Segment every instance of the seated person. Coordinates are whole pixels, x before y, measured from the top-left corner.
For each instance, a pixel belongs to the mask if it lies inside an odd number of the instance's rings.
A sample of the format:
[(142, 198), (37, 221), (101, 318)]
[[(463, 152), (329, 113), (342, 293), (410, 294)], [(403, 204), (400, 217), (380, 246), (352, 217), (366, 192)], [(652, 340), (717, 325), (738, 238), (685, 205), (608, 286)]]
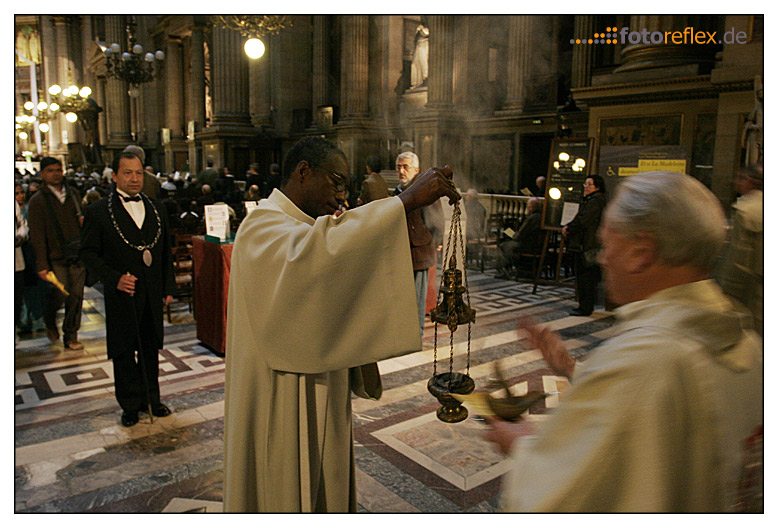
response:
[(468, 242), (484, 237), (486, 230), (486, 208), (478, 201), (478, 192), (473, 188), (469, 188), (464, 196), (464, 203), (467, 217), (466, 238)]
[(510, 240), (499, 242), (496, 267), (498, 278), (509, 278), (509, 268), (514, 265), (518, 266), (521, 254), (538, 254), (542, 249), (541, 208), (541, 203), (538, 198), (534, 197), (529, 199), (527, 206), (527, 216), (522, 223), (519, 229)]

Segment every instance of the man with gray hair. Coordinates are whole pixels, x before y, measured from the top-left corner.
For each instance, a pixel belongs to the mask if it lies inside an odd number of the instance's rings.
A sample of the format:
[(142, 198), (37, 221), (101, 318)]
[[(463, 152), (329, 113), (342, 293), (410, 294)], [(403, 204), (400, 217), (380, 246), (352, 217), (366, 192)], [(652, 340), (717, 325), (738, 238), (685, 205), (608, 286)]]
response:
[[(406, 216), (407, 225), (410, 241), (420, 329), (423, 333), (426, 311), (426, 302), (429, 274), (429, 268), (436, 266), (437, 262), (437, 249), (442, 245), (444, 226), (444, 217), (441, 201), (436, 201), (432, 205), (414, 210)], [(408, 151), (398, 155), (396, 159), (396, 169), (401, 182), (395, 190), (395, 196), (404, 191), (419, 172), (419, 159), (415, 153)]]
[(613, 335), (578, 366), (558, 334), (524, 319), (518, 323), (531, 345), (538, 348), (553, 371), (574, 381), (561, 402), (529, 437), (533, 422), (521, 421), (513, 424), (492, 418), (487, 436), (512, 458), (511, 469), (503, 481), (503, 508), (510, 511), (715, 512), (733, 510), (743, 462), (744, 440), (762, 434), (762, 343), (753, 329), (751, 315), (735, 306), (709, 276), (725, 238), (725, 218), (717, 198), (695, 178), (672, 172), (650, 172), (628, 177), (618, 188), (615, 199), (607, 206), (599, 235), (602, 241), (601, 261), (609, 300), (619, 305)]

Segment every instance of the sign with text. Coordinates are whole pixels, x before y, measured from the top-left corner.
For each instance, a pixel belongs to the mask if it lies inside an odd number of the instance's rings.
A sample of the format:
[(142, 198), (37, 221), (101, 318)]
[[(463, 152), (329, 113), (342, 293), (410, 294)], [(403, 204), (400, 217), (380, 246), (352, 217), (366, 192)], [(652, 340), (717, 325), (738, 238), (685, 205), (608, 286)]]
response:
[(225, 241), (229, 233), (229, 217), (228, 206), (225, 204), (220, 204), (216, 205), (206, 205), (205, 208), (206, 234), (216, 238), (217, 236), (220, 241)]
[(583, 184), (590, 171), (593, 154), (594, 138), (566, 138), (564, 139), (555, 139), (552, 144), (545, 193), (542, 228), (547, 229), (554, 229), (558, 230), (573, 218), (583, 197)]

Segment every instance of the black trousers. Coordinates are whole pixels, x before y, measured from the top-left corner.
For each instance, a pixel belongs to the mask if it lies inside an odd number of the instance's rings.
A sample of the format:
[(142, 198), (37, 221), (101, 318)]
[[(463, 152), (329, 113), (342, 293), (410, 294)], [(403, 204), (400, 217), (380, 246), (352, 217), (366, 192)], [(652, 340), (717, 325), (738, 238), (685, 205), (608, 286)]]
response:
[[(144, 328), (153, 328), (151, 310), (147, 307), (143, 312), (143, 319), (139, 321), (141, 345), (139, 351), (123, 354), (113, 359), (115, 394), (117, 400), (123, 411), (140, 411), (147, 409), (147, 403), (156, 404), (160, 403), (160, 395), (158, 379), (159, 367), (159, 351), (152, 332), (143, 331)], [(144, 380), (144, 366), (145, 368), (145, 379), (148, 386), (150, 402), (147, 402), (146, 387)], [(127, 319), (126, 324), (134, 324), (131, 317)], [(141, 364), (141, 355), (144, 364)]]
[(593, 312), (597, 294), (597, 287), (600, 281), (600, 269), (598, 265), (589, 266), (584, 262), (583, 252), (578, 252), (575, 257), (576, 275), (576, 283), (578, 291), (579, 303), (579, 309), (583, 312)]
[(63, 342), (67, 344), (77, 339), (77, 335), (81, 322), (83, 295), (86, 271), (84, 266), (80, 262), (73, 264), (68, 264), (63, 261), (53, 261), (51, 265), (52, 270), (69, 294), (66, 298), (55, 286), (50, 289), (46, 310), (44, 316), (44, 321), (47, 329), (56, 329), (56, 319), (57, 313), (64, 301), (65, 307), (65, 316), (62, 324)]

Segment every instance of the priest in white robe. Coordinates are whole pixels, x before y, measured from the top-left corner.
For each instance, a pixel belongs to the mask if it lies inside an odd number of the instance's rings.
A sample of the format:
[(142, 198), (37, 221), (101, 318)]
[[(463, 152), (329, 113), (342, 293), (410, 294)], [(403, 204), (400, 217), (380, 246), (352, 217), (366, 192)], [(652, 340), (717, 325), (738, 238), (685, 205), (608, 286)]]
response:
[[(725, 238), (725, 219), (717, 198), (698, 181), (682, 174), (655, 172), (630, 177), (620, 184), (616, 198), (609, 204), (600, 233), (603, 248), (600, 257), (609, 298), (619, 305), (614, 334), (577, 367), (558, 335), (526, 321), (520, 323), (533, 345), (539, 348), (553, 370), (573, 379), (573, 387), (563, 394), (561, 404), (534, 430), (528, 421), (513, 424), (493, 419), (487, 437), (512, 457), (512, 469), (503, 480), (502, 503), (506, 511), (625, 512), (715, 512), (737, 510), (738, 501), (754, 503), (736, 495), (744, 459), (746, 440), (762, 429), (762, 344), (750, 315), (728, 299), (709, 276)], [(757, 488), (750, 499), (762, 496)]]
[(356, 512), (355, 474), (352, 437), (351, 391), (361, 397), (377, 399), (382, 393), (377, 361), (420, 350), (413, 277), (405, 214), (445, 196), (458, 200), (449, 169), (429, 169), (406, 196), (385, 198), (335, 216), (345, 197), (345, 182), (350, 169), (342, 152), (323, 138), (305, 138), (292, 148), (284, 162), (284, 183), (245, 218), (237, 233), (232, 258), (227, 320), (224, 481), (224, 507), (227, 512)]

